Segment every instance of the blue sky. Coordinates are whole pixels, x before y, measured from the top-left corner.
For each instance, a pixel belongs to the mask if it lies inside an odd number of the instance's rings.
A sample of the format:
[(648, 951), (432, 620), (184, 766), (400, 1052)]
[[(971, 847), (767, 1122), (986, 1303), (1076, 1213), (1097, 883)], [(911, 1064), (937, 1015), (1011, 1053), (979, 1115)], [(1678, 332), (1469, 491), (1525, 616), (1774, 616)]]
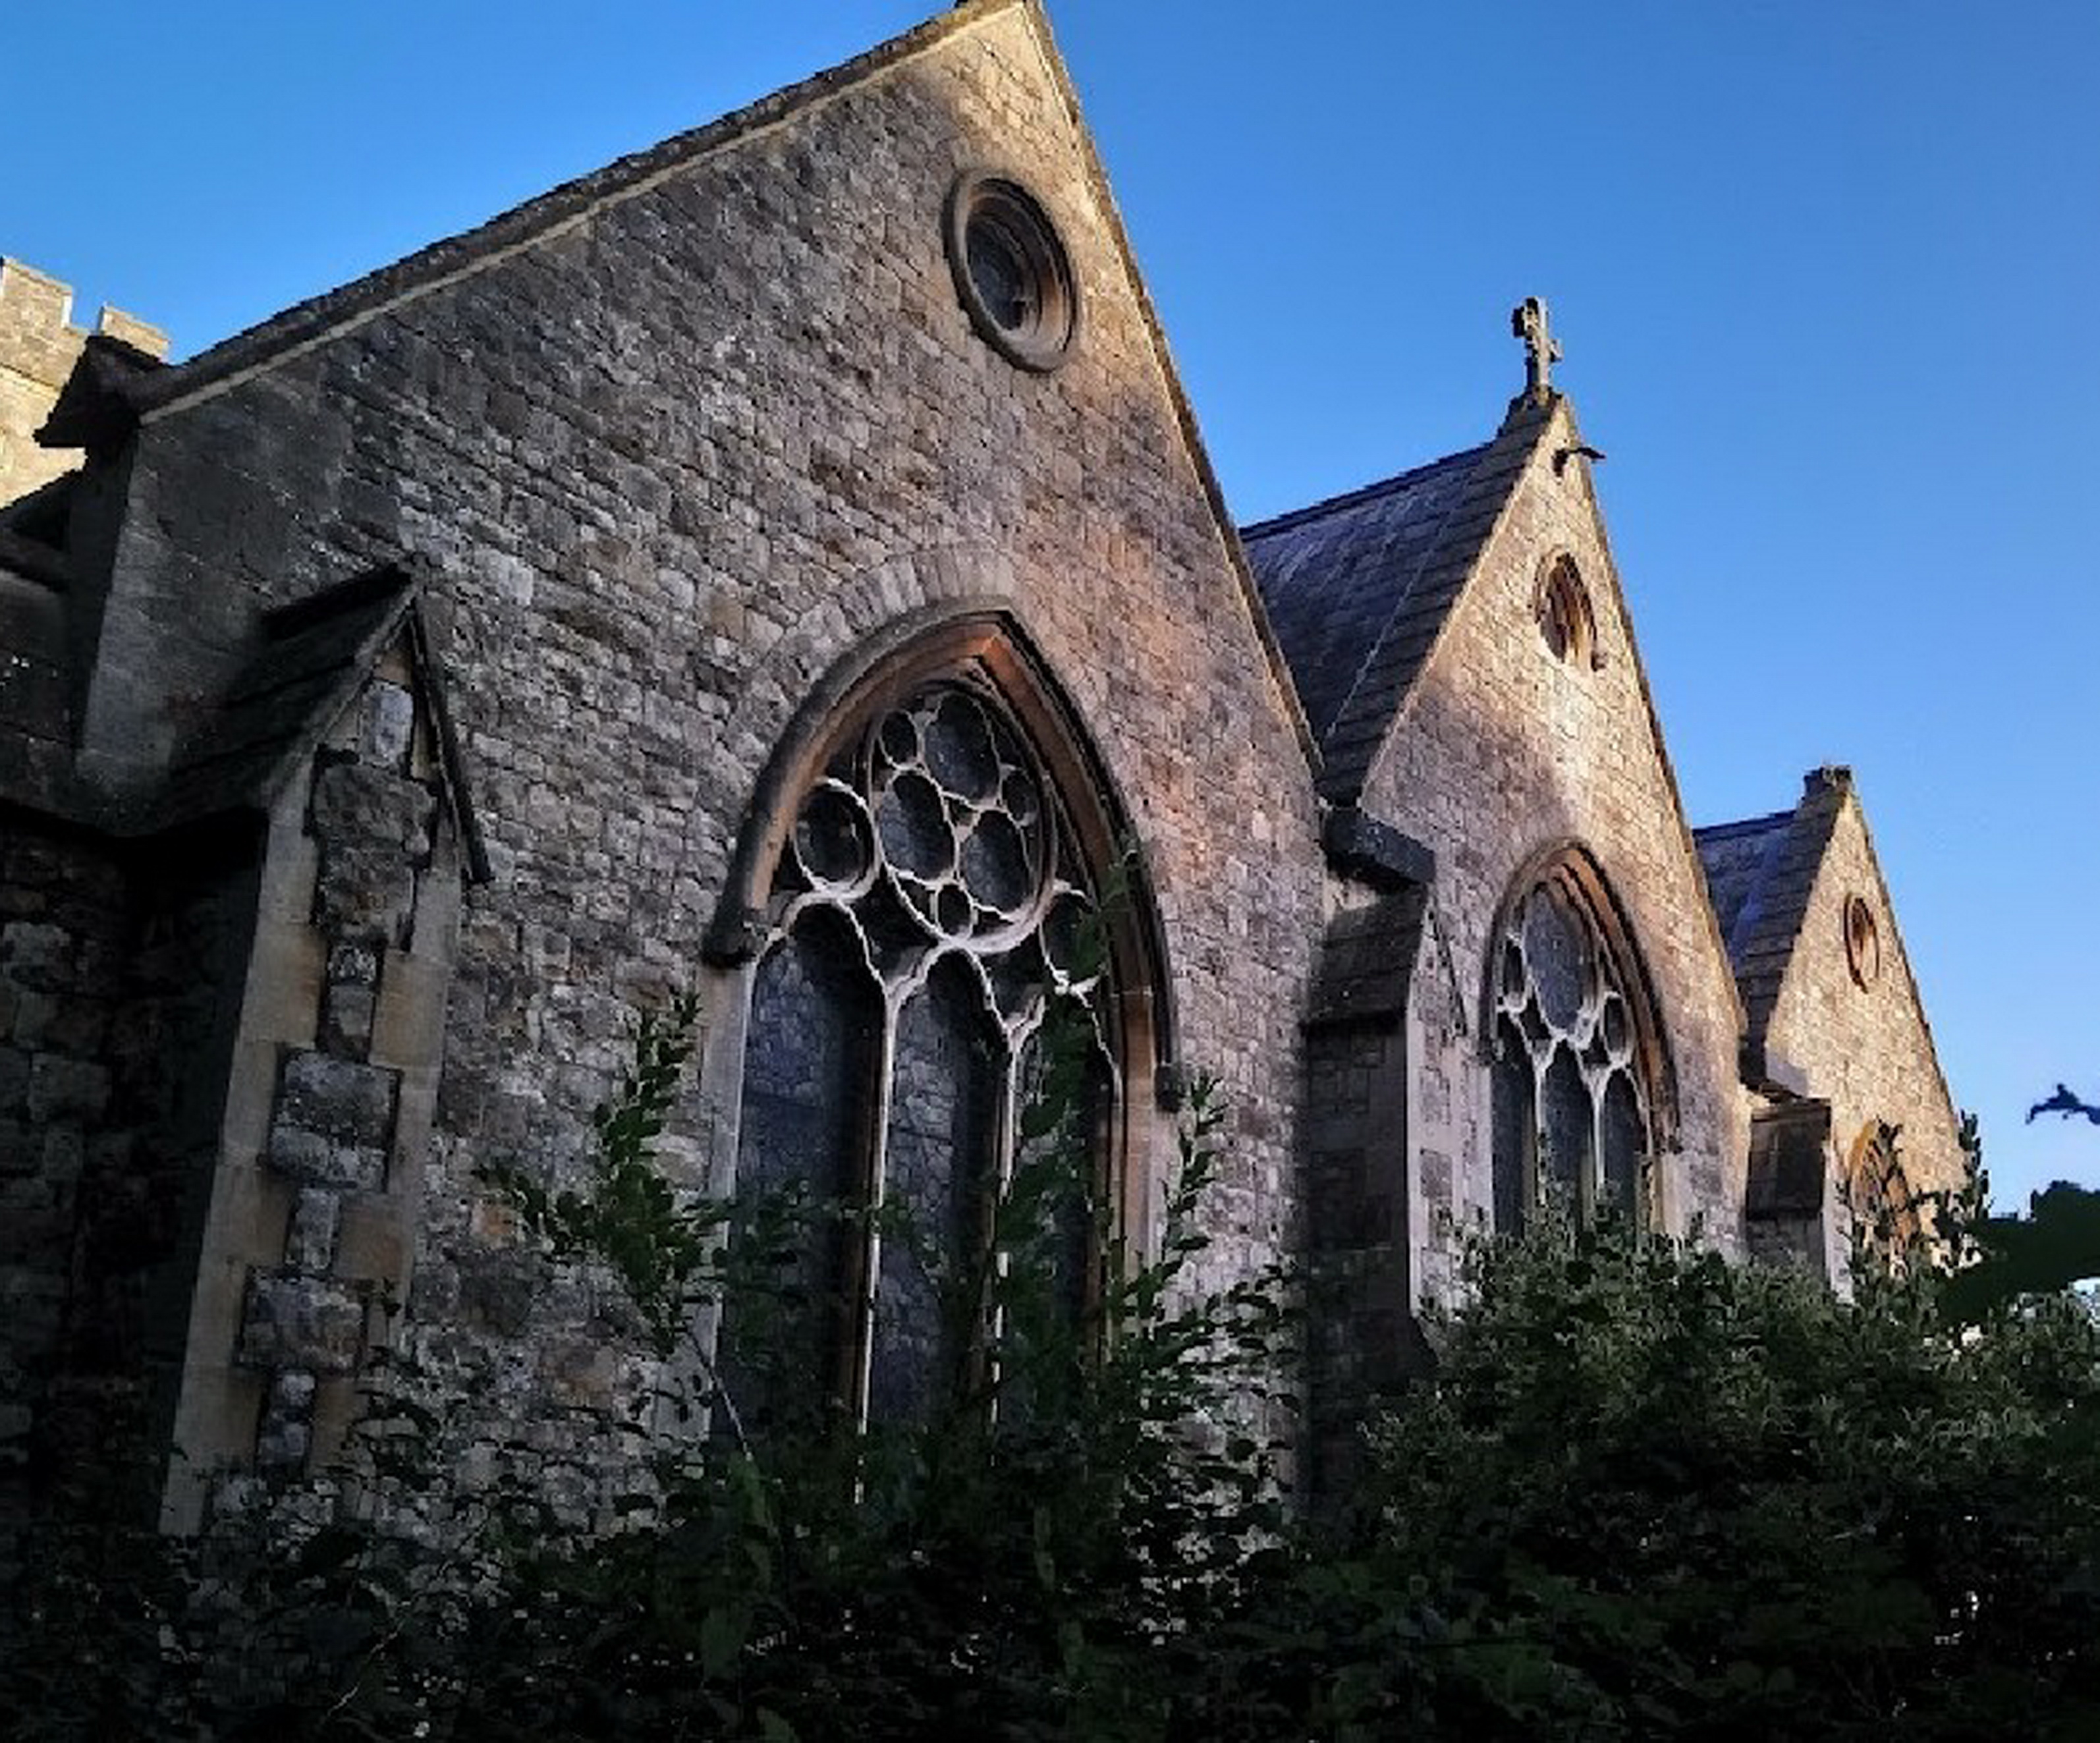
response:
[[(1364, 482), (1482, 438), (1522, 377), (1507, 311), (1527, 293), (1549, 298), (1586, 434), (1608, 454), (1599, 483), (1673, 757), (1695, 823), (1778, 809), (1820, 761), (1854, 766), (1957, 1102), (1979, 1111), (2001, 1203), (2058, 1175), (2100, 1182), (2100, 1132), (2021, 1117), (2058, 1079), (2100, 1092), (2100, 573), (2090, 416), (2100, 397), (2100, 5), (1832, 0), (1603, 6), (1050, 0), (1052, 16), (1232, 505), (1246, 520)], [(0, 110), (0, 250), (75, 284), (83, 313), (111, 302), (172, 329), (179, 355), (868, 45), (932, 8), (882, 0), (298, 4), (114, 0), (9, 18), (10, 99)]]

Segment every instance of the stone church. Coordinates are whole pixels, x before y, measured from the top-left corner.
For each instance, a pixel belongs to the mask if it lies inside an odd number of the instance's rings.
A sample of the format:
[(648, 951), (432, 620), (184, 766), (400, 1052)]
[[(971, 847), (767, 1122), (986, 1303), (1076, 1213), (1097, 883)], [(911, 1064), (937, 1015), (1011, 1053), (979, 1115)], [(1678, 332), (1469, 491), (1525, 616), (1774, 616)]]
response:
[[(799, 1179), (857, 1201), (902, 1202), (962, 1242), (1009, 1159), (1035, 1040), (1053, 993), (1092, 1015), (1091, 1130), (1117, 1230), (1141, 1247), (1154, 1229), (1188, 1086), (1215, 1076), (1229, 1111), (1210, 1263), (1221, 1278), (1284, 1255), (1339, 1256), (1351, 1282), (1318, 1326), (1314, 1406), (1337, 1413), (1406, 1361), (1419, 1300), (1450, 1289), (1464, 1231), (1515, 1227), (1546, 1198), (1842, 1279), (1855, 1229), (1884, 1230), (1962, 1169), (1955, 1119), (1852, 779), (1824, 767), (1773, 814), (1695, 830), (1680, 801), (1543, 308), (1517, 311), (1509, 404), (1480, 408), (1480, 443), (1256, 526), (1232, 521), (1038, 0), (971, 0), (852, 62), (565, 187), (170, 366), (153, 329), (119, 316), (90, 337), (68, 326), (64, 287), (10, 263), (0, 277), (0, 1480), (20, 1492), (130, 1410), (165, 1458), (162, 1519), (192, 1527), (225, 1489), (311, 1469), (340, 1445), (373, 1345), (405, 1338), (463, 1401), (557, 1442), (646, 1378), (597, 1280), (531, 1251), (479, 1172), (503, 1163), (574, 1178), (642, 1009), (696, 991), (700, 1044), (664, 1163), (696, 1190)], [(876, 1416), (915, 1409), (929, 1336), (925, 1281), (868, 1225), (832, 1255), (839, 1401)]]

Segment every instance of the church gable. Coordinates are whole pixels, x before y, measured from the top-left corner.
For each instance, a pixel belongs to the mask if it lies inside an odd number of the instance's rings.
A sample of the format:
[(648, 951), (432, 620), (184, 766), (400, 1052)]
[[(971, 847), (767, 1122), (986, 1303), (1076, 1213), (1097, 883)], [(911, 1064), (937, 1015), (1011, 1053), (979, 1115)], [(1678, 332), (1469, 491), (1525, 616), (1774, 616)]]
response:
[[(1238, 1128), (1218, 1202), (1220, 1277), (1276, 1255), (1294, 1225), (1298, 1038), (1321, 891), (1317, 823), (1303, 727), (1038, 8), (1004, 0), (962, 7), (861, 62), (291, 315), (134, 389), (98, 675), (83, 731), (144, 791), (262, 764), (292, 691), (323, 677), (284, 651), (257, 661), (258, 624), (290, 624), (342, 576), (422, 561), (417, 619), (439, 652), (488, 879), (464, 892), (456, 951), (417, 977), (439, 999), (443, 1090), (407, 1138), (372, 1122), (407, 1107), (408, 1065), (332, 1052), (319, 1037), (338, 952), (309, 917), (277, 932), (258, 984), (292, 991), (254, 1008), (206, 1300), (193, 1316), (184, 1440), (201, 1460), (292, 1467), (332, 1433), (352, 1312), (410, 1266), (463, 1393), (560, 1438), (581, 1431), (561, 1402), (612, 1384), (588, 1289), (529, 1267), (475, 1175), (491, 1163), (573, 1170), (624, 1061), (633, 1008), (678, 985), (701, 993), (696, 1091), (669, 1136), (684, 1180), (728, 1182), (738, 1165), (753, 991), (797, 889), (737, 874), (754, 818), (790, 829), (810, 792), (769, 789), (781, 747), (805, 724), (857, 770), (862, 813), (877, 816), (892, 788), (938, 797), (948, 836), (882, 861), (920, 879), (924, 961), (955, 955), (971, 852), (1001, 832), (968, 810), (983, 795), (867, 736), (915, 652), (981, 630), (1025, 661), (1061, 731), (1037, 733), (990, 654), (927, 671), (889, 699), (920, 730), (958, 696), (1008, 728), (1016, 771), (1068, 744), (1071, 819), (1113, 819), (1088, 867), (1104, 889), (1125, 845), (1141, 854), (1156, 1022), (1123, 1022), (1124, 1188), (1148, 1194), (1173, 1149), (1170, 1101), (1181, 1058), (1220, 1074)], [(271, 1109), (319, 1097), (346, 1138), (292, 1185)], [(344, 1198), (371, 1212), (333, 1248), (319, 1236), (343, 1146), (364, 1155)], [(977, 276), (967, 214), (982, 209), (1012, 243)], [(281, 825), (284, 875), (330, 884), (297, 827)], [(889, 920), (839, 901), (830, 932)], [(1065, 298), (1059, 319), (1035, 321), (1045, 286)], [(373, 891), (404, 888), (382, 856)], [(951, 1017), (970, 988), (946, 974)]]
[(1790, 911), (1795, 922), (1781, 962), (1745, 955), (1745, 1001), (1757, 984), (1758, 1051), (1750, 1061), (1776, 1088), (1829, 1104), (1834, 1187), (1841, 1196), (1855, 1193), (1855, 1178), (1885, 1140), (1912, 1193), (1943, 1189), (1960, 1184), (1965, 1165), (1952, 1107), (1851, 771), (1828, 767), (1809, 774), (1793, 832), (1820, 843), (1814, 856), (1777, 854), (1768, 883), (1773, 906)]
[[(1516, 920), (1551, 894), (1526, 867), (1576, 866), (1586, 897), (1572, 909), (1609, 917), (1586, 949), (1613, 957), (1626, 999), (1655, 1013), (1641, 1127), (1654, 1149), (1644, 1215), (1728, 1242), (1739, 1225), (1747, 1127), (1735, 1065), (1741, 1013), (1650, 699), (1592, 488), (1589, 450), (1564, 398), (1539, 386), (1517, 399), (1488, 455), (1507, 454), (1511, 470), (1471, 528), (1462, 526), (1440, 559), (1454, 572), (1408, 597), (1364, 671), (1400, 674), (1401, 687), (1364, 767), (1361, 808), (1427, 845), (1436, 861), (1432, 917), (1446, 948), (1422, 955), (1421, 1007), (1449, 1015), (1423, 1026), (1413, 1069), (1423, 1078), (1413, 1175), (1422, 1188), (1421, 1241), (1444, 1213), (1490, 1222), (1496, 1213), (1489, 1066), (1497, 1055), (1501, 955)], [(1533, 1048), (1542, 1058), (1560, 1045), (1543, 1032)], [(1586, 1037), (1596, 1014), (1568, 1017)], [(1359, 679), (1360, 702), (1378, 686)]]

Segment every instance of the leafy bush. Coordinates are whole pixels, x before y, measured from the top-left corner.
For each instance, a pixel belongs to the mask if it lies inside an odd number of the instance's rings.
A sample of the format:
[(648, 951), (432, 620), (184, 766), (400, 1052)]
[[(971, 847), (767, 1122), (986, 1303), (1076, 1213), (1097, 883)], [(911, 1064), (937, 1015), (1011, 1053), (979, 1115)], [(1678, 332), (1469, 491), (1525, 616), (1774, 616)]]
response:
[[(469, 1500), (432, 1475), (436, 1421), (408, 1374), (385, 1372), (354, 1464), (195, 1545), (165, 1542), (88, 1500), (55, 1518), (15, 1592), (0, 1693), (17, 1736), (859, 1738), (1302, 1739), (2087, 1737), (2100, 1734), (2100, 1326), (2076, 1295), (1994, 1282), (1980, 1292), (1925, 1264), (1863, 1271), (1848, 1301), (1801, 1277), (1622, 1231), (1541, 1220), (1520, 1239), (1472, 1247), (1463, 1304), (1432, 1319), (1434, 1365), (1370, 1425), (1355, 1488), (1315, 1516), (1289, 1505), (1264, 1423), (1290, 1414), (1273, 1384), (1296, 1359), (1289, 1279), (1198, 1291), (1206, 1194), (1220, 1164), (1215, 1098), (1194, 1097), (1157, 1260), (1111, 1253), (1083, 1313), (1068, 1285), (1072, 1215), (1090, 1212), (1071, 1131), (1078, 1052), (1057, 1045), (989, 1255), (946, 1279), (960, 1347), (977, 1342), (920, 1421), (857, 1430), (827, 1406), (775, 1407), (810, 1294), (800, 1243), (840, 1206), (690, 1202), (669, 1189), (651, 1157), (690, 1051), (691, 1009), (645, 1026), (629, 1079), (600, 1118), (595, 1177), (567, 1192), (505, 1177), (526, 1231), (558, 1255), (620, 1279), (678, 1406), (610, 1534), (562, 1515), (524, 1474)], [(1974, 1195), (1952, 1209), (1957, 1250), (1987, 1253)], [(417, 1529), (419, 1494), (447, 1529)]]

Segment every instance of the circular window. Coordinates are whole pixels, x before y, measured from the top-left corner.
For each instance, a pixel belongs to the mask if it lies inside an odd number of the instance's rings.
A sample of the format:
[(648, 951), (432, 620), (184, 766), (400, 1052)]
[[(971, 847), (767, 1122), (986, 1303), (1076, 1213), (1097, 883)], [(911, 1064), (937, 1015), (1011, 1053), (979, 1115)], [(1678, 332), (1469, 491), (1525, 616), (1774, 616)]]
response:
[(977, 333), (1011, 361), (1032, 371), (1050, 371), (1064, 360), (1077, 329), (1077, 288), (1065, 252), (1039, 203), (1017, 183), (995, 174), (972, 171), (959, 179), (950, 197), (946, 229), (947, 249), (960, 298)]
[(1863, 898), (1856, 894), (1847, 897), (1844, 911), (1844, 932), (1848, 965), (1852, 979), (1863, 989), (1871, 986), (1880, 975), (1881, 960), (1877, 929), (1871, 910)]

